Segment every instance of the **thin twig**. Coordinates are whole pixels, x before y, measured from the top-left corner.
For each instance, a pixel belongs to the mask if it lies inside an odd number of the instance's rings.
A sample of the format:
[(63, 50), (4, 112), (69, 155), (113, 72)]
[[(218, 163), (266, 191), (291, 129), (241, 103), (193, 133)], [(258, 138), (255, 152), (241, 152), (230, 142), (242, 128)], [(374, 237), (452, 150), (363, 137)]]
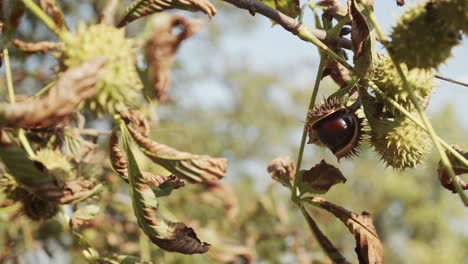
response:
[(463, 86), (468, 87), (468, 83), (466, 83), (459, 81), (449, 78), (442, 76), (438, 74), (436, 74), (435, 77), (442, 80), (456, 84)]
[(100, 19), (100, 21), (103, 25), (104, 24), (111, 26), (114, 25), (114, 17), (119, 4), (119, 1), (117, 0), (108, 0), (106, 5), (102, 12)]
[(310, 27), (300, 23), (294, 19), (288, 16), (283, 13), (272, 8), (259, 1), (255, 0), (221, 0), (227, 2), (239, 8), (247, 10), (253, 15), (256, 13), (262, 14), (264, 16), (269, 18), (275, 22), (280, 25), (285, 29), (295, 35), (301, 34), (299, 28), (302, 28), (302, 31), (307, 31), (318, 39), (323, 42), (329, 46), (335, 46), (347, 49), (351, 49), (352, 45), (350, 40), (346, 38), (342, 37), (337, 39), (330, 34), (326, 31)]
[[(305, 123), (304, 126), (301, 141), (301, 143), (298, 155), (296, 167), (296, 173), (293, 180), (292, 188), (291, 193), (292, 191), (292, 199), (296, 201), (297, 195), (297, 186), (299, 179), (299, 175), (300, 170), (305, 146), (307, 137), (307, 123)], [(324, 55), (322, 55), (320, 61), (318, 68), (316, 77), (312, 94), (310, 100), (308, 108), (311, 112), (314, 107), (320, 84), (325, 64), (325, 60)]]
[(30, 42), (26, 42), (18, 39), (14, 39), (12, 43), (14, 46), (24, 52), (29, 52), (33, 53), (34, 52), (40, 52), (45, 53), (51, 50), (57, 49), (58, 48), (60, 44), (57, 42), (44, 41), (32, 43)]

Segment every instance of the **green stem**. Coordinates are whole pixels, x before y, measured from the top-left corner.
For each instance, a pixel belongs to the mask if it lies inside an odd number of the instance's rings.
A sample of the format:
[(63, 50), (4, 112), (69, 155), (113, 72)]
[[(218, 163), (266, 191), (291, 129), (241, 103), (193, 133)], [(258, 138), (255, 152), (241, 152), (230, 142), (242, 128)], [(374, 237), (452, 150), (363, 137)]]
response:
[(61, 39), (65, 38), (64, 37), (63, 32), (45, 12), (32, 0), (21, 0), (27, 8), (37, 16), (51, 31)]
[(139, 238), (140, 254), (140, 260), (143, 261), (150, 261), (151, 259), (151, 255), (150, 244), (148, 239), (144, 233), (140, 230)]
[(56, 81), (57, 80), (52, 80), (52, 81), (42, 88), (30, 98), (33, 99), (34, 99), (39, 97), (46, 93), (49, 89), (55, 85)]
[[(9, 98), (10, 103), (13, 104), (16, 102), (15, 98), (15, 94), (13, 85), (11, 68), (8, 50), (7, 46), (6, 48), (5, 46), (3, 50), (4, 56), (5, 67), (7, 86)], [(18, 138), (21, 144), (30, 157), (34, 157), (35, 156), (34, 152), (25, 135), (23, 129), (19, 129), (18, 132)]]
[[(370, 81), (366, 82), (372, 90), (381, 96), (394, 107), (407, 117), (419, 127), (425, 131), (427, 133), (429, 132), (428, 131), (424, 124), (403, 107), (394, 100), (386, 95), (374, 82)], [(465, 166), (468, 167), (468, 160), (464, 157), (458, 152), (454, 149), (442, 139), (438, 136), (437, 139), (441, 145), (445, 148)]]
[(387, 46), (388, 41), (385, 35), (381, 29), (374, 15), (371, 12), (370, 19), (374, 26), (377, 34), (382, 43), (385, 47), (403, 82), (404, 87), (408, 91), (410, 99), (415, 107), (425, 127), (439, 154), (441, 158), (441, 162), (451, 178), (454, 186), (465, 206), (468, 206), (468, 199), (465, 195), (456, 177), (455, 173), (448, 157), (437, 139), (438, 137), (428, 119), (425, 115), (414, 93), (413, 88), (409, 84), (407, 79), (401, 68), (400, 64), (395, 60), (393, 55), (391, 51)]
[(299, 204), (299, 207), (304, 217), (311, 232), (321, 248), (327, 255), (333, 263), (339, 263), (348, 264), (350, 263), (344, 257), (334, 246), (323, 233), (319, 228), (311, 216), (307, 211), (302, 204)]
[(15, 103), (15, 97), (13, 85), (12, 75), (11, 71), (11, 67), (10, 63), (9, 56), (8, 48), (6, 47), (3, 48), (3, 53), (5, 66), (5, 70), (7, 86), (8, 94), (10, 103)]
[[(298, 155), (296, 167), (296, 173), (292, 187), (292, 201), (296, 200), (297, 194), (297, 185), (299, 178), (299, 173), (301, 166), (303, 155), (304, 150), (306, 142), (308, 129), (307, 128), (307, 122), (304, 125), (302, 136), (301, 143)], [(311, 96), (309, 104), (308, 111), (312, 111), (315, 103), (319, 88), (325, 64), (325, 55), (321, 55), (316, 77), (314, 85), (313, 92)], [(308, 113), (305, 119), (307, 120)]]
[(313, 34), (309, 30), (306, 26), (302, 25), (298, 28), (297, 36), (300, 38), (306, 41), (310, 42), (316, 46), (322, 51), (328, 54), (329, 56), (337, 61), (348, 69), (352, 71), (355, 71), (353, 67), (343, 58), (337, 54), (321, 41)]

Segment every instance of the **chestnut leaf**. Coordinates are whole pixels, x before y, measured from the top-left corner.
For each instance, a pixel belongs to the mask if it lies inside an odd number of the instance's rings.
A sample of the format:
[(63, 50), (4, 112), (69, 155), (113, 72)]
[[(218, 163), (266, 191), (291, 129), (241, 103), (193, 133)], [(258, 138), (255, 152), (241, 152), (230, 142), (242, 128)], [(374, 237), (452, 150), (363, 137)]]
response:
[(130, 186), (134, 212), (140, 227), (146, 235), (150, 238), (152, 242), (159, 246), (163, 250), (185, 254), (205, 253), (209, 250), (210, 245), (199, 240), (193, 229), (188, 227), (183, 222), (173, 222), (166, 219), (158, 212), (159, 203), (156, 195), (148, 184), (138, 166), (130, 146), (130, 136), (126, 127), (122, 124), (120, 129), (122, 134), (124, 149), (126, 153), (128, 161), (128, 178)]
[(343, 175), (340, 170), (332, 165), (328, 164), (324, 159), (321, 162), (309, 170), (307, 171), (302, 171), (301, 181), (299, 186), (302, 192), (308, 192), (316, 194), (323, 194), (327, 192), (334, 185), (340, 183), (345, 183), (346, 179)]
[[(438, 169), (438, 178), (442, 186), (447, 189), (455, 193), (457, 192), (455, 188), (454, 183), (452, 179), (447, 172), (441, 162), (439, 162)], [(468, 173), (468, 167), (466, 166), (456, 158), (450, 152), (446, 151), (447, 155), (456, 175), (459, 175)], [(456, 179), (463, 190), (468, 190), (468, 183), (464, 181), (458, 176), (456, 176)], [(468, 152), (464, 151), (457, 145), (453, 145), (452, 148), (462, 155), (463, 157), (468, 158)]]
[(211, 17), (216, 14), (216, 8), (207, 0), (134, 0), (127, 8), (124, 13), (117, 26), (120, 28), (133, 21), (142, 17), (146, 16), (169, 9), (182, 9), (192, 11), (201, 11)]

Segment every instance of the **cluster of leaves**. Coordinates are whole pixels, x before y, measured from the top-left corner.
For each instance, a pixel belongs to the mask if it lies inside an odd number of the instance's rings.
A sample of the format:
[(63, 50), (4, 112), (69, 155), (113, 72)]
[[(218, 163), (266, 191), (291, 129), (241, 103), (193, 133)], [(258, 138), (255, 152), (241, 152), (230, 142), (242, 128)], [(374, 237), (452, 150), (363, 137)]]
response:
[[(171, 70), (175, 61), (174, 56), (181, 43), (200, 30), (204, 22), (166, 13), (156, 17), (152, 32), (141, 38), (129, 39), (122, 28), (134, 20), (173, 8), (204, 12), (210, 17), (216, 14), (216, 8), (207, 0), (171, 1), (135, 0), (127, 7), (115, 27), (113, 18), (118, 7), (117, 1), (110, 1), (103, 11), (101, 21), (93, 25), (80, 24), (76, 31), (68, 29), (62, 11), (54, 0), (40, 1), (40, 7), (31, 0), (22, 0), (20, 4), (5, 4), (7, 16), (2, 21), (2, 38), (9, 102), (0, 103), (0, 133), (1, 185), (5, 198), (1, 209), (9, 213), (9, 219), (18, 219), (23, 212), (30, 220), (54, 220), (34, 226), (40, 235), (39, 239), (61, 241), (62, 229), (68, 229), (75, 240), (68, 247), (80, 248), (85, 260), (95, 263), (138, 263), (137, 252), (144, 261), (153, 258), (148, 239), (164, 251), (186, 254), (208, 253), (199, 260), (229, 263), (238, 261), (250, 263), (255, 257), (276, 262), (291, 252), (298, 262), (310, 262), (311, 256), (303, 252), (315, 252), (317, 248), (307, 244), (294, 209), (277, 200), (273, 187), (262, 197), (244, 197), (254, 193), (251, 186), (239, 185), (238, 194), (229, 186), (217, 182), (226, 175), (227, 159), (189, 153), (152, 140), (148, 118), (154, 110), (154, 105), (170, 102), (167, 92), (172, 84)], [(313, 216), (313, 207), (325, 210), (343, 223), (355, 239), (355, 252), (360, 263), (383, 263), (383, 247), (370, 213), (357, 214), (317, 196), (328, 192), (338, 183), (345, 183), (346, 179), (341, 170), (323, 160), (307, 171), (300, 166), (308, 132), (310, 142), (328, 147), (337, 158), (356, 156), (362, 139), (369, 139), (375, 150), (389, 166), (400, 169), (410, 168), (422, 162), (433, 140), (442, 156), (438, 172), (439, 179), (443, 187), (458, 193), (466, 203), (463, 191), (468, 186), (458, 175), (467, 173), (466, 153), (458, 147), (450, 147), (435, 135), (423, 112), (433, 87), (434, 74), (429, 68), (435, 68), (444, 60), (435, 59), (424, 62), (401, 53), (402, 38), (411, 38), (407, 28), (396, 25), (391, 44), (381, 32), (374, 16), (372, 1), (349, 0), (347, 8), (337, 1), (319, 1), (317, 5), (309, 4), (316, 17), (316, 31), (294, 20), (301, 12), (298, 1), (257, 1), (228, 0), (238, 7), (261, 13), (300, 37), (318, 46), (321, 59), (296, 166), (290, 158), (277, 158), (270, 163), (268, 170), (273, 178), (291, 191), (291, 199), (300, 211), (323, 252), (335, 263), (350, 263), (345, 256), (322, 231)], [(51, 53), (57, 61), (57, 71), (42, 90), (24, 100), (15, 95), (8, 50), (12, 44), (22, 53)], [(426, 11), (417, 10), (415, 23), (431, 16), (442, 17), (439, 24), (452, 35), (466, 33), (465, 1), (449, 0), (435, 4), (430, 1), (424, 5)], [(57, 36), (58, 42), (41, 42), (31, 43), (15, 38), (25, 12), (31, 12)], [(85, 128), (85, 116), (89, 119), (105, 116), (113, 118), (108, 153), (103, 153), (97, 139), (103, 132)], [(341, 87), (321, 105), (313, 108), (321, 80), (328, 75)], [(330, 139), (328, 128), (344, 122), (351, 128)], [(137, 49), (143, 49), (147, 70), (140, 71), (135, 67)], [(182, 222), (175, 217), (199, 207), (200, 212)], [(158, 251), (158, 260), (176, 262), (179, 257)], [(388, 55), (376, 54), (377, 37), (389, 51)], [(122, 181), (130, 198), (131, 203), (118, 196)], [(347, 48), (353, 51), (353, 67), (346, 60)], [(31, 244), (31, 232), (22, 225), (23, 235)], [(5, 255), (0, 256), (5, 259), (13, 247), (5, 243)], [(455, 12), (454, 22), (446, 15), (446, 9)], [(195, 184), (188, 192), (183, 192), (185, 183)], [(324, 9), (322, 19), (317, 16), (317, 8)], [(458, 43), (449, 36), (450, 48)], [(445, 144), (448, 153), (441, 152), (440, 144)], [(159, 204), (162, 199), (167, 199), (167, 206)], [(6, 240), (11, 240), (15, 234), (8, 234)], [(61, 209), (63, 218), (55, 217)], [(351, 33), (351, 39), (342, 37)]]

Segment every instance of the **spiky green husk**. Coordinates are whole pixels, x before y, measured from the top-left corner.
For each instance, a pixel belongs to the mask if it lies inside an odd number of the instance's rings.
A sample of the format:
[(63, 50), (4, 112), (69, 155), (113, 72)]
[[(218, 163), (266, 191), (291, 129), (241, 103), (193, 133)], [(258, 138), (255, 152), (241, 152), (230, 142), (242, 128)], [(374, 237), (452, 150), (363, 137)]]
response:
[[(387, 55), (379, 59), (375, 68), (373, 80), (379, 88), (402, 106), (410, 112), (414, 107), (409, 97), (409, 93), (405, 87), (402, 80), (390, 58)], [(434, 78), (435, 74), (432, 70), (428, 70), (415, 68), (408, 70), (408, 68), (404, 63), (400, 64), (401, 68), (413, 90), (419, 104), (421, 104), (430, 94), (435, 85)], [(386, 105), (386, 109), (393, 113), (399, 112), (389, 103), (385, 100), (381, 100)]]
[(387, 165), (397, 169), (402, 169), (411, 168), (423, 162), (424, 156), (429, 153), (432, 147), (432, 142), (426, 132), (420, 128), (410, 120), (405, 117), (399, 117), (394, 120), (379, 121), (378, 123), (373, 122), (372, 127), (371, 143), (373, 146), (376, 152)]
[(439, 0), (437, 1), (429, 1), (421, 3), (407, 10), (399, 19), (391, 34), (392, 41), (389, 46), (397, 61), (406, 63), (409, 68), (436, 68), (447, 60), (451, 55), (451, 49), (460, 43), (461, 36), (460, 30), (464, 29), (465, 31), (468, 23), (466, 15), (466, 0)]
[(455, 5), (457, 10), (455, 20), (454, 20), (463, 32), (464, 34), (468, 35), (468, 1), (464, 0), (452, 0), (453, 4)]
[(107, 58), (106, 67), (106, 71), (103, 77), (97, 84), (97, 93), (94, 97), (87, 99), (84, 103), (84, 107), (91, 110), (94, 114), (99, 115), (105, 113), (113, 114), (124, 105), (133, 105), (137, 95), (136, 91), (142, 88), (142, 84), (135, 67), (136, 60), (131, 40), (124, 37), (124, 30), (101, 24), (87, 26), (81, 23), (75, 33), (67, 33), (63, 40), (61, 60), (62, 65), (68, 68), (79, 65), (89, 59), (96, 57), (103, 57)]
[(47, 169), (47, 173), (53, 176), (57, 179), (69, 179), (73, 174), (72, 172), (73, 168), (71, 164), (61, 152), (57, 150), (45, 149), (40, 149), (36, 154), (33, 160), (39, 162)]

